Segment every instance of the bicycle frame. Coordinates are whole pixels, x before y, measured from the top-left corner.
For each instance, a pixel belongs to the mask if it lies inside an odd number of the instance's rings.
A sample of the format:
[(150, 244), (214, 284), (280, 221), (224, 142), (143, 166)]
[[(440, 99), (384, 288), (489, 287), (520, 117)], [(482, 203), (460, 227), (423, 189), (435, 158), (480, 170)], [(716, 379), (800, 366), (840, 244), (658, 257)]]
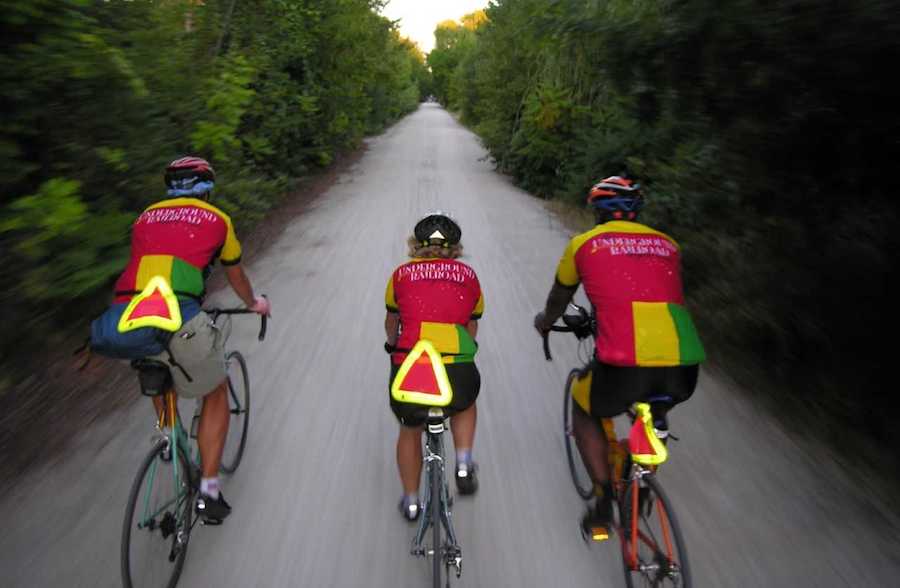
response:
[[(170, 379), (159, 380), (159, 365), (180, 367), (189, 381), (189, 376), (174, 360), (169, 349), (169, 364), (154, 358), (133, 361), (131, 366), (140, 372), (158, 370), (147, 379), (141, 379), (142, 392), (151, 396), (156, 413), (155, 431), (152, 438), (153, 445), (143, 461), (129, 495), (122, 535), (121, 565), (123, 585), (133, 586), (133, 560), (148, 544), (141, 540), (140, 550), (136, 545), (135, 528), (149, 532), (150, 537), (160, 534), (164, 546), (169, 541), (168, 560), (175, 565), (170, 572), (169, 586), (176, 583), (183, 567), (192, 530), (197, 523), (207, 524), (200, 516), (194, 517), (195, 499), (200, 487), (201, 475), (201, 459), (199, 446), (190, 439), (196, 439), (195, 426), (199, 420), (201, 402), (197, 402), (190, 429), (186, 429), (178, 411), (178, 397)], [(249, 383), (244, 360), (238, 351), (223, 351), (226, 368), (230, 357), (238, 362), (242, 396), (248, 404), (243, 405), (233, 386), (229, 385), (231, 415), (241, 415), (249, 411)], [(220, 329), (217, 318), (222, 315), (251, 314), (249, 309), (205, 309), (212, 319), (212, 328)], [(244, 417), (239, 451), (243, 451), (246, 432), (246, 417)], [(266, 317), (262, 315), (259, 338), (263, 340), (266, 330)], [(222, 343), (223, 349), (230, 330), (223, 326)], [(229, 473), (236, 469), (240, 454), (238, 453)], [(172, 467), (171, 480), (163, 470), (167, 467)], [(160, 550), (154, 543), (148, 553)], [(144, 564), (139, 571), (144, 572)]]
[[(449, 491), (446, 476), (445, 460), (443, 453), (443, 433), (446, 429), (444, 420), (436, 421), (430, 416), (429, 421), (426, 425), (426, 435), (424, 459), (427, 481), (424, 491), (421, 517), (412, 543), (411, 554), (417, 556), (428, 556), (428, 552), (422, 545), (427, 531), (433, 525), (442, 525), (447, 533), (448, 545), (434, 545), (432, 556), (442, 558), (446, 566), (453, 565), (458, 579), (461, 574), (461, 553), (452, 523), (452, 517), (449, 507)], [(434, 476), (439, 476), (441, 494), (437, 497), (433, 496), (430, 483)], [(433, 500), (440, 500), (440, 521), (433, 521), (431, 505)]]
[[(162, 396), (162, 408), (158, 414), (155, 439), (164, 444), (162, 455), (176, 464), (179, 447), (184, 447), (183, 451), (188, 459), (188, 464), (191, 469), (197, 467), (199, 450), (193, 456), (189, 449), (188, 435), (182, 424), (177, 406), (177, 397), (173, 390), (169, 390)], [(183, 494), (179, 492), (182, 483), (177, 465), (172, 466), (173, 482), (176, 498), (159, 506), (156, 511), (150, 513), (150, 491), (144, 497), (144, 510), (138, 527), (143, 528), (144, 522), (154, 520), (159, 513), (164, 511), (176, 501), (181, 499)], [(153, 486), (159, 461), (152, 464), (147, 484), (149, 489)], [(180, 508), (174, 511), (180, 516)]]
[[(164, 443), (163, 454), (173, 460), (177, 459), (179, 447), (183, 448), (183, 452), (187, 458), (189, 469), (199, 469), (200, 457), (198, 446), (191, 452), (189, 439), (180, 417), (177, 404), (177, 394), (171, 388), (162, 395), (161, 402), (154, 402), (158, 415), (155, 439)], [(206, 309), (213, 321), (213, 328), (218, 329), (217, 321), (219, 316), (241, 314), (253, 314), (249, 309), (214, 309)], [(156, 512), (150, 513), (149, 504), (150, 491), (145, 498), (144, 514), (141, 520), (148, 521), (153, 519), (161, 512), (171, 505), (173, 501), (168, 502), (160, 507)], [(173, 464), (173, 478), (176, 500), (181, 498), (179, 491), (181, 484), (178, 466)], [(261, 318), (261, 328), (259, 334), (259, 341), (263, 340), (266, 332), (267, 318), (264, 314)], [(154, 463), (148, 481), (148, 488), (152, 488), (155, 479), (158, 463)]]
[[(643, 426), (648, 444), (637, 438), (626, 445), (620, 444), (615, 432), (612, 419), (603, 419), (602, 428), (609, 446), (609, 465), (614, 497), (618, 506), (619, 518), (612, 524), (619, 537), (626, 578), (633, 572), (655, 578), (653, 585), (657, 585), (660, 578), (678, 579), (678, 586), (690, 586), (689, 566), (675, 516), (669, 509), (669, 502), (655, 476), (667, 453), (664, 442), (660, 443), (654, 424), (653, 431), (647, 430), (653, 422), (653, 409), (661, 406), (665, 413), (673, 405), (672, 398), (664, 395), (636, 403), (628, 411), (634, 427)], [(563, 316), (566, 326), (554, 326), (543, 334), (544, 352), (546, 360), (552, 360), (548, 339), (549, 332), (573, 332), (581, 344), (591, 337), (593, 328), (588, 331), (584, 325), (592, 324), (593, 318), (584, 308), (571, 304), (579, 313), (573, 317)], [(580, 495), (586, 499), (572, 461), (570, 442), (567, 438), (566, 445), (574, 482)], [(572, 375), (566, 384), (566, 412), (572, 408)], [(603, 529), (593, 539), (601, 541), (609, 538), (609, 529)], [(591, 360), (585, 360), (585, 365), (571, 373), (582, 374), (587, 370)], [(653, 557), (645, 558), (641, 552), (645, 545)], [(655, 498), (642, 499), (642, 494)], [(571, 434), (568, 428), (564, 434)]]
[[(619, 484), (620, 488), (617, 492), (618, 497), (624, 497), (626, 484), (631, 487), (630, 502), (630, 511), (632, 515), (628, 523), (627, 533), (623, 533), (622, 521), (620, 521), (619, 535), (623, 551), (623, 558), (630, 569), (638, 569), (638, 563), (637, 558), (639, 542), (643, 542), (655, 550), (659, 551), (655, 540), (639, 530), (638, 523), (639, 516), (634, 514), (639, 512), (639, 489), (644, 485), (643, 478), (654, 474), (651, 470), (639, 464), (632, 464), (632, 469), (629, 480)], [(657, 507), (663, 509), (660, 521), (666, 548), (664, 552), (669, 562), (674, 561), (672, 544), (668, 527), (668, 518), (664, 511), (664, 506), (660, 502)], [(648, 571), (652, 568), (658, 568), (658, 564), (640, 566), (640, 571)]]

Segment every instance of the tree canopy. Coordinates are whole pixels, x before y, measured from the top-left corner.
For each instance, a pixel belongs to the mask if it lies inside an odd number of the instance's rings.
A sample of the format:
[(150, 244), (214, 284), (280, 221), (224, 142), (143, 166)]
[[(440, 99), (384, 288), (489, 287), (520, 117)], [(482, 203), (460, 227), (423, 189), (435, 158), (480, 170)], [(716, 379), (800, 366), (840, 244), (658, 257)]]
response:
[(416, 107), (431, 78), (419, 48), (399, 35), (393, 23), (378, 13), (384, 2), (367, 0), (0, 0), (0, 31), (5, 43), (0, 59), (0, 102), (5, 120), (0, 135), (0, 247), (2, 251), (0, 317), (8, 332), (0, 347), (4, 359), (27, 356), (72, 324), (72, 318), (107, 302), (109, 281), (125, 264), (129, 223), (143, 207), (165, 195), (161, 172), (167, 162), (188, 153), (210, 158), (218, 174), (214, 200), (242, 227), (252, 223), (277, 202), (293, 180), (327, 164), (340, 152)]
[(641, 2), (630, 0), (493, 0), (475, 26), (441, 24), (435, 34), (440, 43), (428, 57), (440, 100), (477, 131), (499, 167), (529, 192), (582, 205), (588, 186), (603, 176), (625, 172), (643, 181), (648, 202), (642, 219), (674, 234), (685, 250), (687, 291), (712, 355), (738, 378), (753, 377), (778, 398), (864, 426), (882, 440), (900, 441), (900, 433), (882, 408), (888, 393), (879, 382), (886, 380), (887, 348), (876, 342), (889, 307), (887, 280), (895, 261), (898, 180), (890, 174), (899, 121), (895, 112), (900, 90), (885, 81), (900, 56), (900, 14), (892, 1), (802, 0), (763, 3), (750, 0), (705, 0)]

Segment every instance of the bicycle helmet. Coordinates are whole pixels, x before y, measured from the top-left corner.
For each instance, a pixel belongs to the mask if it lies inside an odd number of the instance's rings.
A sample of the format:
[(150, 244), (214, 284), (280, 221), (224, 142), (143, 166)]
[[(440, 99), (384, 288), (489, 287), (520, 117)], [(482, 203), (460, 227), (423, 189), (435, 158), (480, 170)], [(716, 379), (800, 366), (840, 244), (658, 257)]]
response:
[(440, 245), (448, 247), (459, 243), (461, 238), (461, 229), (457, 223), (447, 214), (439, 210), (425, 216), (415, 225), (414, 232), (415, 239), (424, 246), (433, 245)]
[(606, 212), (616, 219), (626, 218), (631, 219), (635, 218), (643, 203), (643, 199), (640, 189), (640, 185), (628, 179), (618, 176), (610, 176), (595, 184), (591, 189), (587, 198), (587, 203), (599, 212)]
[(188, 195), (199, 194), (211, 191), (215, 181), (215, 172), (209, 162), (201, 158), (189, 156), (172, 161), (165, 169), (164, 179), (171, 195)]

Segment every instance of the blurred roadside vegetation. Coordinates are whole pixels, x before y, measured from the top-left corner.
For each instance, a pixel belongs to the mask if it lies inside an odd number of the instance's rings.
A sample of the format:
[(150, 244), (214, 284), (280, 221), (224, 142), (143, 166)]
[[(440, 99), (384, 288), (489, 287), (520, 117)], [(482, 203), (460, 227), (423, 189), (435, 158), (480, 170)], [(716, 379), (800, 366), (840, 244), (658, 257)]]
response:
[(741, 384), (757, 391), (833, 439), (843, 442), (850, 427), (882, 445), (873, 458), (900, 457), (900, 429), (894, 423), (896, 403), (888, 376), (897, 325), (888, 283), (898, 249), (896, 150), (900, 129), (900, 85), (891, 82), (900, 60), (900, 13), (895, 2), (884, 0), (789, 0), (768, 3), (749, 0), (493, 0), (485, 11), (437, 26), (435, 48), (428, 56), (438, 99), (480, 135), (499, 168), (532, 193), (580, 206), (591, 183), (604, 176), (625, 171), (645, 183), (648, 205), (641, 219), (674, 235), (684, 249), (686, 289), (712, 360)]
[(162, 174), (165, 163), (189, 153), (209, 158), (219, 175), (214, 202), (232, 215), (240, 231), (255, 223), (292, 187), (292, 181), (328, 166), (337, 153), (357, 146), (364, 135), (374, 133), (413, 109), (430, 90), (424, 56), (414, 43), (400, 37), (393, 23), (379, 14), (381, 0), (0, 0), (0, 33), (5, 45), (0, 58), (0, 109), (4, 116), (0, 138), (0, 252), (0, 322), (5, 330), (0, 349), (4, 374), (0, 379), (1, 399), (24, 374), (42, 370), (43, 352), (70, 338), (109, 302), (111, 280), (125, 266), (130, 222), (142, 208), (165, 196)]

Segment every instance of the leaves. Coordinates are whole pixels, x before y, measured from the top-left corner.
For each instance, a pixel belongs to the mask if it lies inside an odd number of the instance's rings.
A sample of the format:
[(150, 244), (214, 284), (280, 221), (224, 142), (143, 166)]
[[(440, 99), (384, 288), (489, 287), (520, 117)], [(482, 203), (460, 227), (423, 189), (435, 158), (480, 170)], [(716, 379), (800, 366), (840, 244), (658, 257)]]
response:
[[(858, 424), (873, 393), (860, 391), (858, 403), (834, 402), (849, 390), (866, 390), (890, 359), (868, 339), (883, 322), (883, 309), (891, 306), (886, 285), (896, 243), (897, 208), (894, 200), (900, 181), (883, 171), (892, 168), (900, 89), (884, 80), (900, 56), (900, 13), (888, 2), (750, 1), (635, 2), (631, 0), (492, 0), (480, 25), (467, 27), (461, 22), (441, 23), (435, 33), (436, 47), (428, 57), (438, 98), (478, 132), (499, 168), (532, 192), (580, 203), (593, 180), (614, 173), (629, 173), (643, 182), (648, 203), (641, 218), (676, 236), (686, 252), (685, 280), (713, 358), (742, 358), (772, 388), (788, 389), (798, 398), (852, 407)], [(877, 434), (900, 438), (882, 419)]]
[(5, 115), (0, 134), (0, 248), (3, 252), (0, 320), (13, 332), (27, 335), (4, 339), (0, 353), (22, 353), (44, 344), (59, 314), (108, 295), (109, 284), (127, 261), (129, 223), (145, 206), (165, 196), (161, 175), (166, 162), (189, 153), (211, 158), (218, 176), (214, 202), (228, 211), (241, 231), (250, 226), (280, 199), (290, 179), (329, 164), (340, 150), (356, 145), (365, 132), (375, 132), (415, 108), (430, 78), (421, 52), (376, 11), (381, 4), (370, 0), (299, 0), (134, 2), (121, 0), (0, 0), (0, 31), (6, 48), (0, 55), (0, 107)]

